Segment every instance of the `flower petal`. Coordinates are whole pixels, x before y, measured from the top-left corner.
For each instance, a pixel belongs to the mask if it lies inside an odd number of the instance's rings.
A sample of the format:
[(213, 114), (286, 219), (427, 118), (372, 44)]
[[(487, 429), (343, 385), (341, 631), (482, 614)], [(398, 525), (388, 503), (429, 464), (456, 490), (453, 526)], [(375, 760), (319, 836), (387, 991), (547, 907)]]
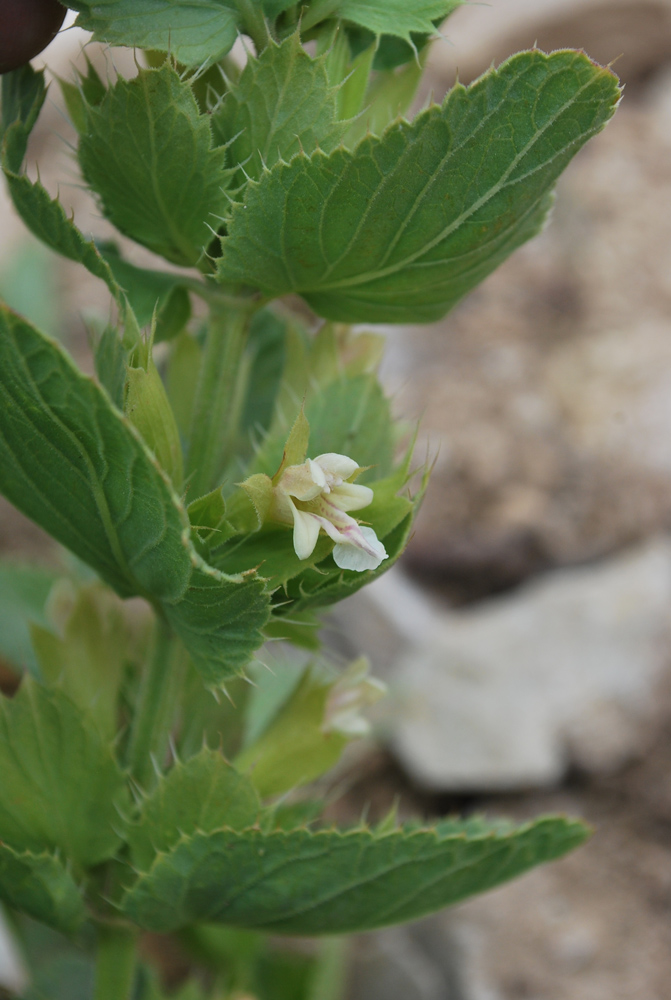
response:
[(313, 552), (317, 542), (320, 528), (320, 519), (309, 513), (300, 510), (294, 507), (294, 520), (293, 543), (297, 557), (302, 560), (307, 559)]
[(384, 546), (378, 539), (373, 529), (365, 526), (357, 525), (357, 532), (347, 530), (347, 542), (340, 542), (336, 544), (332, 553), (335, 562), (340, 568), (360, 572), (376, 569), (388, 555)]
[(338, 479), (347, 480), (359, 469), (359, 465), (352, 459), (346, 456), (336, 453), (325, 453), (315, 458), (314, 462), (318, 464), (326, 474)]
[(358, 510), (370, 505), (374, 498), (374, 493), (372, 489), (366, 486), (343, 482), (341, 485), (333, 489), (329, 497), (329, 502), (343, 511)]

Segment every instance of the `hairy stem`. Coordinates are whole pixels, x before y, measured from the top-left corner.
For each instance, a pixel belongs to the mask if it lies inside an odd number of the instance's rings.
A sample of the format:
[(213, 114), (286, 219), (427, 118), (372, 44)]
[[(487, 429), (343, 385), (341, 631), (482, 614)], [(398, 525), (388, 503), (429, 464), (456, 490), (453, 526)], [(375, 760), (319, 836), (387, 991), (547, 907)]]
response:
[(141, 679), (136, 709), (131, 727), (127, 759), (132, 776), (147, 792), (155, 782), (154, 760), (161, 764), (165, 756), (184, 677), (185, 659), (182, 648), (163, 619), (157, 618), (154, 647)]
[(235, 389), (249, 325), (250, 311), (230, 309), (224, 312), (213, 310), (206, 340), (193, 415), (191, 438), (187, 461), (186, 476), (191, 496), (197, 498), (207, 493), (216, 486), (228, 451), (235, 438), (236, 428), (230, 425), (235, 398)]
[(133, 994), (137, 960), (137, 931), (132, 928), (101, 924), (98, 927), (98, 943), (95, 978), (94, 1000), (130, 1000)]

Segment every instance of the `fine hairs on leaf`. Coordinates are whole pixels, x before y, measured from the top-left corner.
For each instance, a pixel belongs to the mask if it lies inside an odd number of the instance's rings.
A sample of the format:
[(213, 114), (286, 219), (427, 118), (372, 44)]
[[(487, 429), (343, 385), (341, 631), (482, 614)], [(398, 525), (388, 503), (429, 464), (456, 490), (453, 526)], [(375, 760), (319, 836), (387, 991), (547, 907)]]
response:
[[(522, 52), (409, 118), (431, 45), (459, 0), (67, 0), (93, 41), (134, 50), (134, 71), (101, 73), (94, 45), (50, 94), (63, 102), (76, 136), (78, 169), (99, 211), (89, 238), (34, 175), (32, 135), (47, 93), (49, 74), (26, 65), (2, 74), (0, 165), (17, 215), (36, 238), (102, 281), (103, 301), (87, 319), (90, 353), (86, 355), (74, 324), (64, 331), (73, 353), (0, 301), (0, 494), (58, 543), (34, 566), (20, 559), (0, 562), (0, 901), (21, 936), (34, 996), (73, 1000), (163, 1000), (174, 986), (165, 956), (180, 946), (178, 1000), (344, 1000), (347, 942), (333, 937), (415, 920), (562, 857), (590, 835), (582, 821), (551, 815), (520, 824), (487, 816), (398, 823), (399, 808), (350, 828), (333, 825), (334, 806), (367, 744), (348, 756), (349, 743), (375, 737), (373, 705), (387, 690), (344, 634), (335, 645), (326, 611), (390, 569), (407, 546), (431, 470), (414, 457), (415, 425), (398, 420), (379, 374), (385, 332), (360, 325), (437, 321), (547, 221), (556, 181), (573, 156), (606, 125), (621, 98), (617, 78), (580, 51)], [(312, 949), (282, 944), (290, 935), (322, 937)], [(63, 17), (57, 0), (39, 0), (46, 17)], [(11, 7), (21, 29), (33, 3)], [(148, 946), (145, 933), (180, 936)]]
[(295, 157), (289, 165), (278, 164), (245, 190), (245, 200), (234, 207), (218, 268), (221, 280), (257, 288), (268, 299), (291, 292), (302, 294), (318, 315), (342, 322), (413, 322), (437, 320), (467, 292), (543, 226), (548, 213), (554, 181), (580, 147), (607, 123), (620, 97), (615, 76), (574, 51), (546, 54), (536, 51), (519, 54), (466, 89), (458, 84), (441, 105), (432, 107), (410, 122), (393, 124), (380, 138), (365, 138), (355, 150)]

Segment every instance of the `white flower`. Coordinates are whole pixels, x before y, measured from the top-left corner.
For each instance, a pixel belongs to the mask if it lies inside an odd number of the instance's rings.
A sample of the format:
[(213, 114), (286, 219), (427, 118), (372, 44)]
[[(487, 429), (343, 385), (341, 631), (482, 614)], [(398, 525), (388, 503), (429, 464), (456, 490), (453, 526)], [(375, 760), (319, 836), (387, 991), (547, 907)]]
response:
[(324, 531), (336, 543), (333, 552), (334, 560), (340, 568), (358, 571), (376, 569), (387, 556), (386, 550), (371, 527), (363, 526), (346, 512), (362, 509), (371, 503), (374, 495), (372, 489), (350, 481), (361, 470), (355, 461), (346, 456), (334, 453), (327, 453), (298, 465), (290, 465), (283, 470), (274, 488), (272, 516), (277, 520), (293, 525), (294, 548), (299, 559), (307, 559), (314, 551), (320, 531)]
[(366, 718), (359, 713), (371, 706), (387, 694), (387, 687), (382, 681), (369, 676), (370, 664), (366, 657), (361, 657), (352, 662), (330, 691), (326, 705), (325, 718), (322, 728), (326, 732), (337, 732), (349, 737), (366, 736), (371, 730), (370, 724)]

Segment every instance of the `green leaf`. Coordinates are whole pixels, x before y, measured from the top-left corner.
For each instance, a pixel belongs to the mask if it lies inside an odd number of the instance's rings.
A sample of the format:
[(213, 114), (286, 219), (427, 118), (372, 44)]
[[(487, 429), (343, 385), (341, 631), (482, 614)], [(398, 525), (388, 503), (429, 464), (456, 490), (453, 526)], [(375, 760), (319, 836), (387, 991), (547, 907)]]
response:
[(47, 248), (26, 234), (19, 245), (15, 246), (9, 258), (4, 261), (0, 270), (0, 298), (40, 329), (59, 339), (59, 335), (64, 334), (66, 339), (69, 331), (65, 329), (60, 277), (57, 272), (58, 262)]
[(250, 432), (256, 435), (269, 429), (286, 358), (285, 344), (287, 331), (287, 322), (268, 309), (262, 309), (255, 314), (252, 320), (249, 335), (248, 358), (249, 369), (248, 388), (241, 419), (242, 429), (248, 436)]
[(212, 114), (212, 128), (217, 145), (228, 144), (230, 162), (240, 166), (236, 174), (236, 184), (243, 184), (247, 177), (258, 178), (264, 167), (269, 168), (279, 161), (287, 162), (299, 151), (311, 153), (318, 148), (328, 151), (337, 144), (346, 126), (336, 123), (337, 89), (329, 84), (325, 56), (314, 60), (303, 49), (298, 34), (293, 34), (279, 45), (271, 41), (258, 58), (250, 57), (239, 81), (224, 98), (219, 108)]
[(27, 64), (20, 69), (4, 75), (2, 83), (2, 166), (14, 206), (24, 223), (35, 236), (57, 253), (84, 265), (91, 273), (105, 282), (115, 296), (119, 297), (120, 291), (110, 267), (102, 257), (93, 242), (86, 239), (65, 212), (58, 200), (53, 200), (40, 182), (32, 183), (26, 174), (20, 173), (27, 146), (28, 138), (38, 116), (46, 95), (43, 72), (37, 73)]
[(98, 249), (110, 267), (116, 281), (125, 294), (141, 327), (149, 325), (156, 317), (155, 343), (170, 339), (181, 331), (190, 317), (190, 303), (187, 290), (181, 285), (179, 275), (137, 267), (122, 258), (116, 245), (110, 242), (98, 244)]
[(75, 83), (59, 78), (58, 82), (69, 114), (78, 133), (83, 133), (86, 129), (86, 107), (98, 105), (105, 96), (107, 88), (86, 54), (86, 74), (75, 68), (76, 79)]
[(96, 347), (94, 359), (96, 374), (101, 384), (107, 392), (112, 402), (117, 408), (122, 409), (124, 397), (124, 389), (126, 381), (126, 369), (128, 361), (128, 353), (116, 328), (110, 326), (105, 329)]
[(229, 204), (224, 188), (225, 151), (213, 149), (208, 116), (201, 114), (189, 84), (181, 80), (174, 68), (167, 63), (159, 69), (142, 70), (131, 80), (119, 79), (97, 106), (87, 107), (87, 129), (79, 143), (79, 159), (85, 180), (99, 196), (105, 214), (121, 232), (173, 262), (187, 266), (196, 264), (211, 238), (210, 226), (215, 226)]
[(96, 583), (81, 588), (76, 595), (72, 610), (65, 624), (63, 638), (40, 626), (32, 626), (31, 635), (43, 678), (50, 686), (59, 686), (78, 707), (94, 721), (103, 737), (111, 742), (118, 729), (118, 693), (127, 659), (130, 637), (122, 606), (109, 590)]
[(124, 825), (120, 810), (128, 805), (124, 778), (109, 748), (69, 698), (59, 691), (49, 691), (26, 677), (15, 698), (0, 700), (0, 839), (15, 850), (37, 853), (59, 850), (77, 866), (92, 866), (114, 855), (121, 841), (118, 830)]
[(72, 934), (84, 920), (85, 914), (83, 903), (72, 877), (58, 859), (49, 854), (34, 855), (29, 852), (18, 853), (5, 844), (0, 844), (0, 900), (14, 909), (67, 934)]
[(293, 659), (286, 661), (282, 660), (271, 669), (262, 663), (251, 664), (249, 674), (252, 685), (244, 709), (244, 726), (242, 744), (243, 751), (254, 744), (269, 727), (298, 686), (304, 673), (304, 667)]
[(192, 425), (194, 405), (198, 390), (199, 377), (202, 364), (202, 349), (197, 339), (185, 331), (174, 340), (166, 372), (166, 390), (181, 434), (185, 439)]
[(211, 542), (216, 545), (218, 541), (224, 541), (233, 530), (226, 522), (226, 505), (219, 487), (207, 494), (193, 501), (187, 507), (190, 522), (203, 542)]
[(362, 111), (375, 55), (375, 40), (373, 39), (371, 45), (354, 58), (347, 68), (347, 73), (343, 81), (339, 94), (339, 110), (342, 118), (354, 118)]
[(274, 19), (278, 17), (283, 12), (293, 5), (294, 0), (262, 0), (263, 9), (267, 17)]
[(369, 133), (380, 136), (391, 122), (405, 114), (413, 101), (425, 67), (425, 59), (413, 59), (397, 71), (386, 71), (377, 73), (371, 83), (366, 94), (364, 110), (355, 122), (351, 124), (344, 139), (345, 146), (353, 147)]
[(198, 832), (208, 833), (218, 829), (243, 830), (255, 824), (261, 810), (260, 802), (252, 784), (227, 762), (220, 752), (205, 748), (185, 763), (178, 762), (159, 782), (153, 793), (143, 803), (137, 825), (130, 828), (128, 836), (134, 864), (143, 871), (149, 868), (157, 854), (169, 852), (182, 836)]
[(578, 52), (561, 51), (548, 56), (536, 50), (519, 54), (466, 88), (457, 84), (444, 101), (419, 115), (412, 124), (402, 121), (389, 128), (380, 139), (366, 138), (353, 153), (341, 148), (329, 155), (296, 156), (288, 166), (279, 164), (245, 189), (246, 204), (235, 204), (218, 266), (221, 280), (258, 288), (267, 299), (298, 291), (318, 314), (340, 321), (411, 322), (436, 320), (520, 245), (540, 230), (548, 213), (554, 181), (580, 147), (609, 121), (620, 95), (616, 77)]
[[(306, 401), (304, 415), (309, 426), (308, 457), (333, 452), (349, 456), (363, 468), (373, 466), (375, 476), (379, 478), (388, 472), (392, 462), (394, 446), (392, 417), (389, 404), (375, 375), (364, 374), (351, 378), (344, 376), (331, 382)], [(287, 434), (281, 425), (265, 442), (250, 466), (250, 472), (275, 476), (283, 459)], [(294, 456), (287, 464), (305, 461), (303, 457)], [(368, 482), (372, 476), (362, 475), (361, 482)]]
[(348, 20), (378, 35), (394, 35), (410, 41), (411, 32), (435, 34), (434, 22), (443, 20), (465, 1), (462, 0), (387, 0), (342, 0), (338, 8), (338, 15), (344, 20)]
[(158, 857), (151, 870), (128, 891), (123, 904), (124, 913), (143, 928), (165, 933), (198, 921), (209, 921), (276, 933), (317, 935), (362, 931), (415, 919), (498, 885), (539, 864), (558, 858), (583, 842), (589, 833), (584, 824), (559, 817), (548, 817), (503, 833), (495, 832), (471, 837), (466, 833), (443, 836), (436, 830), (396, 831), (379, 837), (367, 829), (348, 832), (295, 830), (269, 833), (222, 831), (185, 838), (167, 855)]
[(156, 461), (127, 420), (114, 407), (93, 380), (79, 372), (61, 348), (0, 305), (0, 491), (21, 510), (92, 567), (122, 596), (142, 595), (159, 604), (208, 683), (216, 685), (240, 672), (262, 640), (261, 629), (268, 618), (268, 601), (263, 584), (253, 572), (229, 578), (205, 563), (193, 547), (187, 513)]
[(57, 577), (53, 572), (44, 569), (2, 562), (0, 566), (0, 656), (18, 670), (26, 669), (35, 673), (37, 663), (30, 639), (29, 623), (46, 624), (45, 609), (47, 598)]
[(152, 344), (151, 340), (139, 346), (133, 353), (132, 363), (127, 366), (124, 399), (124, 412), (155, 456), (160, 466), (169, 477), (177, 490), (182, 489), (183, 475), (183, 455), (177, 423), (162, 380), (153, 359)]
[(239, 16), (238, 6), (235, 0), (68, 0), (68, 6), (80, 12), (77, 25), (94, 33), (94, 39), (111, 44), (166, 51), (186, 66), (216, 62), (229, 51), (238, 36)]
[(329, 724), (331, 701), (337, 697), (334, 691), (340, 683), (339, 676), (328, 676), (316, 666), (310, 666), (304, 671), (300, 681), (256, 740), (244, 749), (235, 760), (236, 768), (249, 774), (249, 778), (262, 797), (283, 794), (315, 780), (335, 766), (351, 736)]
[(320, 635), (322, 623), (310, 610), (294, 613), (292, 608), (291, 616), (275, 617), (265, 626), (264, 633), (268, 639), (281, 640), (292, 643), (293, 645), (311, 652), (318, 652), (322, 646)]

